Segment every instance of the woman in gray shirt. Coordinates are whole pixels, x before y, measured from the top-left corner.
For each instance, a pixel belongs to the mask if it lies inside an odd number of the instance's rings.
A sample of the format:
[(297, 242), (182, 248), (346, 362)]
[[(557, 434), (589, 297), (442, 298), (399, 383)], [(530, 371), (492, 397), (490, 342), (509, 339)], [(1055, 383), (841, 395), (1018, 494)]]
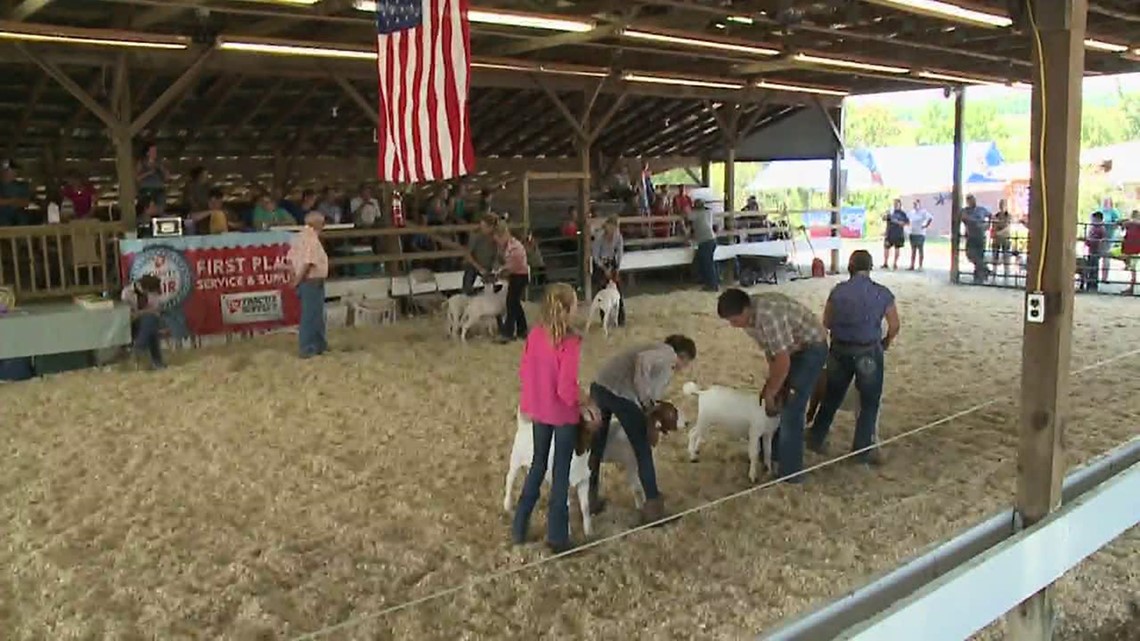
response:
[[(620, 289), (619, 271), (624, 251), (624, 241), (619, 229), (617, 217), (611, 217), (606, 220), (601, 231), (592, 241), (591, 253), (592, 257), (592, 280), (595, 292), (605, 288), (611, 280), (617, 283)], [(618, 326), (625, 326), (624, 298), (619, 302), (618, 319)]]
[(603, 364), (590, 388), (590, 397), (601, 411), (601, 426), (593, 437), (589, 462), (590, 472), (590, 503), (593, 513), (602, 512), (605, 503), (599, 498), (600, 466), (608, 436), (609, 423), (615, 415), (625, 432), (637, 458), (638, 472), (646, 498), (642, 518), (647, 523), (659, 520), (664, 516), (664, 506), (658, 490), (646, 414), (663, 396), (675, 372), (683, 369), (696, 358), (695, 342), (683, 335), (670, 335), (662, 342), (639, 346), (619, 353)]

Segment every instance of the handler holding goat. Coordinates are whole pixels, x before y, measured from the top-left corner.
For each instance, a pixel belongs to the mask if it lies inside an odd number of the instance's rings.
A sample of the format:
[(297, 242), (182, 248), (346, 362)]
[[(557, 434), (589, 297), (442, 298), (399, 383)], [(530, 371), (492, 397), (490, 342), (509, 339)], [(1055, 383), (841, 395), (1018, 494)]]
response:
[[(761, 393), (763, 407), (769, 416), (780, 414), (779, 436), (776, 445), (779, 473), (782, 478), (797, 474), (803, 470), (805, 414), (808, 402), (827, 359), (826, 330), (816, 315), (801, 303), (783, 294), (773, 292), (750, 296), (742, 290), (731, 287), (718, 298), (718, 315), (753, 338), (765, 352), (769, 366), (767, 378)], [(781, 399), (781, 391), (786, 385), (790, 391), (786, 400)], [(793, 483), (802, 482), (801, 475), (787, 480)]]
[(649, 429), (650, 415), (655, 405), (663, 397), (675, 371), (682, 370), (697, 357), (695, 344), (690, 338), (680, 335), (671, 335), (662, 342), (632, 348), (613, 357), (603, 364), (590, 388), (590, 396), (601, 412), (601, 424), (593, 439), (589, 461), (590, 473), (589, 502), (596, 514), (604, 509), (604, 502), (599, 498), (600, 468), (607, 440), (610, 420), (616, 415), (636, 455), (639, 476), (646, 499), (642, 511), (642, 522), (649, 523), (662, 519), (665, 515), (663, 502), (658, 490), (652, 450), (655, 440)]
[[(616, 217), (611, 217), (606, 220), (601, 231), (592, 241), (592, 283), (595, 290), (599, 291), (605, 289), (611, 281), (616, 283), (620, 290), (620, 267), (624, 251), (624, 242)], [(624, 299), (618, 303), (617, 326), (625, 326), (625, 316)]]
[[(808, 447), (823, 454), (825, 442), (833, 420), (853, 379), (860, 398), (860, 408), (854, 437), (853, 452), (870, 447), (874, 441), (884, 380), (884, 354), (900, 331), (900, 321), (892, 292), (886, 287), (871, 280), (870, 273), (873, 263), (871, 253), (859, 249), (850, 256), (848, 268), (850, 278), (833, 289), (826, 304), (823, 323), (831, 332), (830, 350), (826, 373), (826, 392), (809, 434)], [(859, 460), (872, 464), (882, 463), (880, 450), (874, 449), (858, 455)], [(888, 323), (886, 335), (881, 334), (884, 317)]]

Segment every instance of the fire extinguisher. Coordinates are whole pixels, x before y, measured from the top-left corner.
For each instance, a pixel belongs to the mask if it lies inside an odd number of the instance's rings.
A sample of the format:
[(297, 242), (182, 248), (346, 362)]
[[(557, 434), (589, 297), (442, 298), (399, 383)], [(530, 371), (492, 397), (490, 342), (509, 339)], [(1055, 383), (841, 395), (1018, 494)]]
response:
[(406, 226), (406, 221), (403, 210), (402, 203), (402, 197), (398, 192), (394, 192), (392, 198), (392, 213), (393, 227), (402, 228)]

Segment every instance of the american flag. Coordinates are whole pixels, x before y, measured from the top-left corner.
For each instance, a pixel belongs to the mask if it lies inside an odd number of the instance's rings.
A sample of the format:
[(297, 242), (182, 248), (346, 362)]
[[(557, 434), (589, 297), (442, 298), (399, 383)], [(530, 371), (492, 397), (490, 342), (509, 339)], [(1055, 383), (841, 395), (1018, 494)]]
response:
[(450, 179), (470, 173), (474, 168), (474, 150), (471, 136), (467, 101), (470, 76), (470, 44), (467, 0), (378, 0), (377, 5), (379, 94), (379, 124), (377, 134), (380, 180), (407, 183)]

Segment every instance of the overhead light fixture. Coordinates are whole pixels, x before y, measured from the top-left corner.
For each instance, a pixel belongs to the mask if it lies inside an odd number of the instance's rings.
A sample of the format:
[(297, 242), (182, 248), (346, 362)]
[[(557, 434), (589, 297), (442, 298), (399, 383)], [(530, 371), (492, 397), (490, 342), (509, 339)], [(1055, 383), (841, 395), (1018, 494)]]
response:
[(552, 66), (540, 64), (532, 64), (527, 62), (508, 59), (496, 59), (492, 58), (473, 61), (470, 67), (481, 69), (526, 72), (531, 72), (563, 75), (593, 77), (606, 77), (611, 74), (608, 69), (596, 67)]
[(793, 58), (794, 61), (817, 65), (859, 70), (874, 71), (895, 74), (905, 74), (910, 72), (910, 69), (903, 67), (862, 62), (835, 58), (825, 57), (802, 53), (796, 54)]
[(620, 32), (623, 37), (678, 45), (688, 47), (695, 47), (713, 49), (753, 55), (768, 56), (779, 55), (779, 50), (726, 41), (699, 39), (688, 36), (674, 35), (663, 33), (627, 29)]
[(990, 79), (975, 78), (937, 72), (925, 71), (921, 71), (916, 75), (923, 78), (963, 84), (980, 85), (993, 85), (998, 83)]
[(371, 51), (297, 45), (276, 44), (256, 42), (222, 41), (218, 44), (219, 50), (291, 56), (377, 61), (377, 52)]
[(622, 76), (623, 80), (634, 82), (669, 85), (701, 87), (705, 88), (726, 89), (734, 90), (743, 88), (743, 84), (724, 81), (711, 81), (686, 78), (662, 76), (633, 73), (627, 73)]
[(1084, 39), (1084, 46), (1089, 49), (1113, 53), (1122, 53), (1128, 51), (1128, 47), (1126, 46), (1094, 39)]
[(544, 15), (509, 12), (477, 10), (468, 10), (468, 18), (471, 22), (478, 23), (568, 32), (586, 32), (595, 29), (595, 23)]
[(1, 29), (0, 34), (0, 39), (33, 42), (46, 42), (82, 45), (169, 50), (183, 50), (188, 48), (188, 42), (181, 38), (152, 39), (109, 38), (84, 35), (82, 29), (37, 30), (32, 31)]
[(755, 22), (753, 18), (746, 16), (728, 16), (726, 21), (747, 25), (753, 25)]
[[(588, 21), (577, 20), (548, 15), (503, 11), (494, 11), (471, 9), (468, 13), (468, 20), (473, 23), (489, 24), (567, 32), (587, 32), (595, 28), (595, 23)], [(376, 13), (377, 3), (373, 0), (355, 0), (353, 5), (356, 10)]]
[(872, 3), (896, 8), (916, 13), (955, 20), (961, 22), (990, 27), (1008, 27), (1012, 25), (1012, 20), (1007, 16), (988, 13), (966, 8), (952, 3), (939, 0), (870, 0)]
[(847, 96), (850, 92), (834, 89), (806, 86), (767, 81), (759, 81), (754, 86), (764, 89), (802, 93), (836, 96)]

